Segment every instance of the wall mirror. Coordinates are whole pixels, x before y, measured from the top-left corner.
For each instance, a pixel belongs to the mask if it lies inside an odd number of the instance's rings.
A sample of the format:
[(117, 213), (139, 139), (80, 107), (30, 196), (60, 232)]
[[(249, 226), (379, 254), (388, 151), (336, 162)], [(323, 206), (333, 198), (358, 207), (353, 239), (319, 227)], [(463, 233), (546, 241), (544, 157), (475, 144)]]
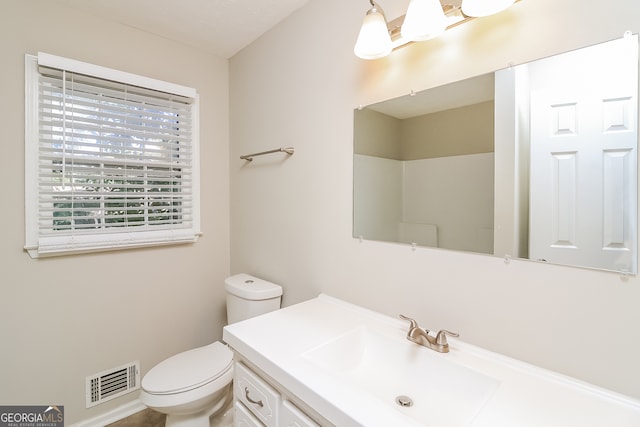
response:
[(354, 237), (510, 257), (635, 274), (637, 270), (637, 191), (638, 37), (629, 34), (622, 38), (371, 105), (354, 110)]

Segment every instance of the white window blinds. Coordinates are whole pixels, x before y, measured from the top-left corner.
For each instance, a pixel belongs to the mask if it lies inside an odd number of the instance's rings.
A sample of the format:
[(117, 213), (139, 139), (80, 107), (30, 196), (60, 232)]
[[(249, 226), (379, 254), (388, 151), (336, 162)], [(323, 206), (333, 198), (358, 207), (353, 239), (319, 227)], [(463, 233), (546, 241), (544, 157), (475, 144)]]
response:
[[(197, 168), (197, 105), (193, 97), (169, 93), (63, 69), (39, 65), (37, 69), (37, 91), (31, 97), (37, 97), (37, 151), (36, 165), (37, 177), (37, 213), (30, 213), (33, 222), (37, 222), (37, 239), (31, 246), (27, 232), (27, 249), (35, 256), (62, 253), (194, 241), (199, 231)], [(136, 82), (145, 80), (136, 75)]]

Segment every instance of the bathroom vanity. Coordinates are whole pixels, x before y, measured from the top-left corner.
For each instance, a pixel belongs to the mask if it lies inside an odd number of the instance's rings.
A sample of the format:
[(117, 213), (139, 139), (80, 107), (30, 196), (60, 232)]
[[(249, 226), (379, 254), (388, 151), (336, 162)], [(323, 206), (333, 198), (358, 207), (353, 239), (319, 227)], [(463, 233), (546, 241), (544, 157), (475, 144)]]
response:
[[(313, 419), (319, 420), (324, 418), (307, 406), (305, 413), (299, 406), (306, 406), (289, 393), (285, 388), (256, 368), (247, 366), (248, 362), (236, 361), (235, 366), (234, 389), (234, 426), (266, 427), (285, 426), (312, 427), (321, 425)], [(331, 424), (327, 421), (323, 420), (323, 424)]]
[(235, 352), (236, 368), (234, 382), (235, 426), (242, 426), (401, 426), (476, 427), (521, 426), (640, 426), (640, 401), (470, 345), (459, 339), (449, 339), (450, 351), (442, 354), (406, 340), (408, 326), (406, 322), (322, 294), (314, 299), (225, 327), (223, 338)]

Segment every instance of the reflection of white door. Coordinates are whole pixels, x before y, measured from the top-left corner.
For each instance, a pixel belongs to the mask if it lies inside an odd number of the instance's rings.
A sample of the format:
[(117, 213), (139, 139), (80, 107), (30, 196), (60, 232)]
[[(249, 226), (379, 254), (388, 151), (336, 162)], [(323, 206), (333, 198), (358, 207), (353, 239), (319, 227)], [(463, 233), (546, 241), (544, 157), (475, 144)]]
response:
[(637, 37), (627, 38), (574, 52), (560, 62), (546, 63), (542, 78), (546, 79), (547, 89), (538, 91), (532, 82), (531, 106), (530, 258), (558, 263), (626, 271), (635, 269), (636, 200), (637, 114)]

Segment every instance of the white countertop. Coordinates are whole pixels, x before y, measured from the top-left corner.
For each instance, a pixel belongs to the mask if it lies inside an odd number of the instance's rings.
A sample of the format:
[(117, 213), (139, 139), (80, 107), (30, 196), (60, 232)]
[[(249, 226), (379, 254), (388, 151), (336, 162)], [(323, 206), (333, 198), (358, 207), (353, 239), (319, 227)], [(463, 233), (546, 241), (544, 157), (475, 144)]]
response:
[[(450, 407), (427, 408), (423, 405), (406, 408), (380, 402), (377, 398), (344, 382), (337, 376), (329, 375), (302, 355), (358, 328), (366, 327), (404, 345), (408, 327), (407, 322), (374, 312), (325, 295), (321, 295), (314, 299), (225, 327), (223, 338), (233, 349), (331, 422), (339, 427), (356, 426), (415, 426), (422, 425), (406, 414), (410, 411), (431, 411), (437, 427), (447, 427), (447, 414), (455, 414), (455, 404)], [(416, 345), (417, 351), (425, 351), (495, 379), (497, 386), (486, 402), (469, 423), (452, 422), (451, 427), (466, 425), (474, 427), (527, 427), (567, 427), (640, 426), (640, 401), (470, 345), (458, 339), (449, 339), (450, 352), (442, 354)]]

